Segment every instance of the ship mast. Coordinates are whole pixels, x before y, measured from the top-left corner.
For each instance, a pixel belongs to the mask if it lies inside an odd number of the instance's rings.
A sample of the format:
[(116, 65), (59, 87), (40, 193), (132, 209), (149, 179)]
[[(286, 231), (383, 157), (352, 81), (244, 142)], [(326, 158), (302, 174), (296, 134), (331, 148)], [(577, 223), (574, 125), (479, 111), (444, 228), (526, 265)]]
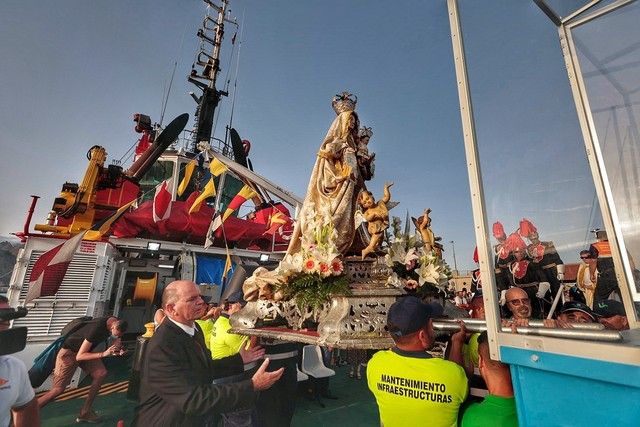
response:
[[(228, 96), (228, 92), (216, 89), (216, 81), (220, 68), (220, 50), (224, 32), (225, 15), (228, 5), (228, 0), (221, 0), (221, 6), (214, 4), (212, 0), (203, 0), (207, 5), (218, 12), (216, 21), (209, 15), (205, 16), (202, 26), (196, 34), (201, 40), (200, 49), (188, 80), (202, 91), (201, 96), (192, 95), (198, 104), (196, 112), (195, 135), (192, 144), (192, 152), (198, 152), (197, 146), (199, 142), (204, 141), (209, 142), (211, 137), (215, 111), (222, 96)], [(202, 67), (199, 71), (196, 66)]]

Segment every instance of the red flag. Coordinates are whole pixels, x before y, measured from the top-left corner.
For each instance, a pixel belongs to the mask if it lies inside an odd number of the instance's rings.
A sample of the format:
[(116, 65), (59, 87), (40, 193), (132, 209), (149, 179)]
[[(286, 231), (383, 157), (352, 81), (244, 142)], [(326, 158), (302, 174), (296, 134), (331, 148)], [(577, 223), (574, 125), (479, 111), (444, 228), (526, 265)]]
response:
[(170, 178), (161, 183), (156, 189), (153, 204), (153, 219), (155, 223), (169, 218), (171, 211), (172, 194), (171, 193), (172, 179)]
[(29, 289), (25, 300), (25, 304), (36, 298), (55, 295), (59, 289), (75, 253), (83, 239), (85, 232), (82, 232), (64, 242), (41, 255), (34, 265), (29, 278)]

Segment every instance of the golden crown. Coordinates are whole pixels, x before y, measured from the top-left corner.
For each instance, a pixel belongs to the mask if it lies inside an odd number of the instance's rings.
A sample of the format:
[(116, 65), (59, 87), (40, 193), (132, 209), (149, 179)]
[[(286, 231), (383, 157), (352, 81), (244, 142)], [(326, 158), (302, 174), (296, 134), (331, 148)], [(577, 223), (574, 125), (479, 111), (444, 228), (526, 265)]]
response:
[(354, 111), (357, 101), (357, 97), (354, 95), (346, 91), (341, 93), (334, 96), (332, 102), (332, 106), (337, 115), (338, 114), (348, 111)]
[(373, 134), (372, 128), (370, 127), (361, 127), (358, 132), (358, 137), (361, 138), (368, 137), (366, 138), (371, 138), (371, 137)]

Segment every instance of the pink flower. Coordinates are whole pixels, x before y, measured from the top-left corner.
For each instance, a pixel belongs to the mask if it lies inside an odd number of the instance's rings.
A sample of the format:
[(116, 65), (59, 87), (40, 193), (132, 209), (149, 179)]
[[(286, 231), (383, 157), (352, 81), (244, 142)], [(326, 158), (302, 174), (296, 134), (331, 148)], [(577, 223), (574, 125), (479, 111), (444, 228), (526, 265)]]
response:
[(339, 258), (336, 258), (332, 260), (331, 264), (331, 268), (332, 274), (337, 275), (341, 274), (342, 273), (344, 268), (342, 262)]
[(319, 265), (319, 271), (322, 276), (325, 277), (331, 274), (330, 265), (325, 262), (320, 262)]
[(308, 272), (314, 272), (316, 268), (316, 263), (314, 259), (312, 258), (307, 258), (309, 259), (305, 260), (303, 266), (305, 271)]
[(412, 271), (416, 266), (416, 259), (413, 259), (406, 264), (405, 263), (405, 267), (407, 271)]
[(418, 282), (412, 279), (407, 279), (405, 284), (405, 288), (408, 289), (416, 289), (418, 286)]

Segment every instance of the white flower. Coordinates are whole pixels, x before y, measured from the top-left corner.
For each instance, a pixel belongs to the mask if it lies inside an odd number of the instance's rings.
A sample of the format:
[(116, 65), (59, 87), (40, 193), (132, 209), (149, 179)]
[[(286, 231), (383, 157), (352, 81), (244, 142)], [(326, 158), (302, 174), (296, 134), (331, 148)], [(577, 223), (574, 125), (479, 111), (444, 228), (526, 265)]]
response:
[(419, 283), (421, 286), (428, 282), (429, 283), (437, 284), (439, 281), (440, 274), (438, 270), (438, 267), (431, 263), (427, 263), (421, 265), (418, 269), (419, 279)]
[(398, 276), (394, 271), (388, 278), (387, 281), (387, 285), (390, 285), (396, 287), (401, 287), (403, 286), (402, 282)]
[(297, 253), (292, 255), (286, 255), (280, 263), (278, 269), (280, 271), (284, 273), (298, 273), (302, 271), (303, 264), (303, 260), (302, 253)]

